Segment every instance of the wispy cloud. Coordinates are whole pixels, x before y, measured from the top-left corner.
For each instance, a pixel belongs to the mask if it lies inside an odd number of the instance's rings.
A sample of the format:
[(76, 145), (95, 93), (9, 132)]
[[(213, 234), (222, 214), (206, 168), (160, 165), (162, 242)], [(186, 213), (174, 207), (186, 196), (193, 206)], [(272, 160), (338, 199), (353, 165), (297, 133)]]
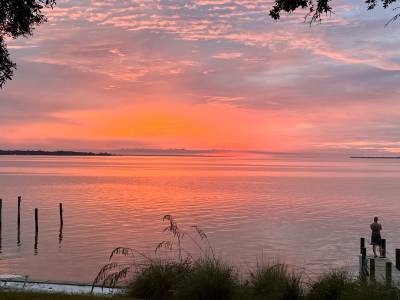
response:
[(222, 52), (220, 53), (216, 54), (212, 57), (214, 58), (221, 59), (234, 59), (241, 58), (243, 55), (243, 53), (237, 52)]

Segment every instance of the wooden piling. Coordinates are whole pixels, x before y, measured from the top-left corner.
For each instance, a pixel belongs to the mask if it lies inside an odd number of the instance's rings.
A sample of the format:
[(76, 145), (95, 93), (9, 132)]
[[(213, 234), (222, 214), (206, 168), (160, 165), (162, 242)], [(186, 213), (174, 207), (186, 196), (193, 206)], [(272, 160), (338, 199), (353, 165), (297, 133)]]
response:
[(35, 234), (34, 251), (34, 255), (37, 255), (38, 253), (38, 233), (39, 229), (38, 218), (39, 218), (38, 213), (38, 208), (35, 208)]
[(61, 244), (63, 239), (63, 226), (61, 225), (59, 229), (59, 238), (58, 236), (59, 240), (58, 239), (59, 243), (60, 244)]
[(360, 254), (362, 254), (362, 252), (361, 252), (364, 247), (365, 249), (365, 238), (360, 238)]
[(38, 255), (38, 232), (35, 232), (34, 248), (34, 254), (35, 256)]
[(383, 258), (386, 258), (386, 239), (381, 239), (381, 248), (382, 252), (381, 255)]
[(370, 258), (370, 279), (371, 281), (375, 281), (375, 258)]
[(63, 225), (63, 207), (62, 203), (59, 203), (59, 209), (60, 223), (61, 228)]
[(2, 200), (0, 197), (0, 229), (2, 226)]
[(20, 226), (20, 222), (21, 218), (20, 218), (21, 202), (21, 196), (18, 196), (18, 210), (17, 221), (18, 227)]
[(400, 249), (395, 249), (396, 266), (396, 269), (399, 270), (400, 270)]
[(362, 248), (361, 248), (360, 265), (360, 278), (365, 281), (367, 273), (366, 254), (366, 248), (364, 247)]
[(0, 251), (2, 248), (2, 200), (0, 197)]
[(390, 262), (386, 262), (385, 266), (386, 280), (386, 284), (387, 286), (391, 286), (392, 282), (392, 263)]
[(63, 237), (63, 207), (62, 203), (59, 203), (59, 211), (60, 219), (59, 236), (59, 244), (61, 244)]
[(21, 196), (18, 196), (17, 203), (18, 208), (17, 209), (17, 246), (20, 247), (21, 245), (21, 233), (20, 229), (21, 217)]
[(362, 248), (361, 249), (361, 253), (362, 257), (366, 257), (366, 248), (364, 247)]
[(21, 245), (21, 237), (20, 226), (18, 226), (17, 231), (17, 246), (20, 247)]
[(38, 208), (35, 208), (35, 233), (37, 234), (39, 230), (38, 219)]

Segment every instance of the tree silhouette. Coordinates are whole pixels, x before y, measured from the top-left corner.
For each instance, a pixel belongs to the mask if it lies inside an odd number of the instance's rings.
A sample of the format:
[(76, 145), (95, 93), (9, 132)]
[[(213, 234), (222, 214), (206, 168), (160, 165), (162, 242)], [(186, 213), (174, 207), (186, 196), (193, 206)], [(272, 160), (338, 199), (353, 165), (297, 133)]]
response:
[(46, 18), (42, 11), (46, 8), (52, 8), (55, 4), (56, 0), (0, 0), (0, 88), (2, 88), (7, 80), (12, 78), (14, 69), (16, 68), (16, 64), (11, 61), (7, 47), (7, 40), (16, 38), (22, 36), (26, 37), (26, 36), (31, 35), (36, 25), (38, 25), (46, 21)]
[[(278, 20), (282, 11), (289, 13), (291, 13), (300, 8), (309, 10), (305, 17), (305, 19), (311, 23), (320, 21), (322, 16), (332, 13), (331, 0), (275, 0), (274, 6), (270, 11), (270, 15), (273, 19)], [(365, 0), (368, 10), (372, 10), (376, 7), (378, 3), (382, 3), (382, 6), (386, 9), (391, 4), (398, 0)], [(386, 25), (400, 18), (400, 14), (396, 14), (395, 16), (388, 21)], [(400, 8), (395, 8), (394, 10), (400, 9)]]

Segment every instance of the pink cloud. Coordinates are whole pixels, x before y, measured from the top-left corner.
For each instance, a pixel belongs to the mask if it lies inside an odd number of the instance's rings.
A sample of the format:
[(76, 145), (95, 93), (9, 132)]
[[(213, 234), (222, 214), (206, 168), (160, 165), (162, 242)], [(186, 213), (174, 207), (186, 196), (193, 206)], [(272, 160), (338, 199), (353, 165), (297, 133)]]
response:
[(237, 52), (222, 52), (214, 55), (213, 58), (222, 59), (234, 59), (241, 58), (243, 55), (243, 53)]

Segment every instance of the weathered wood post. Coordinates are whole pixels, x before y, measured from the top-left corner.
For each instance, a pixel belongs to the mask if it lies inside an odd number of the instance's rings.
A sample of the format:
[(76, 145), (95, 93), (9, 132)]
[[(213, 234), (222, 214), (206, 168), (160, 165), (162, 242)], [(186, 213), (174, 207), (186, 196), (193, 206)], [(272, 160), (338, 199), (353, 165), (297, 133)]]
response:
[(21, 220), (20, 216), (21, 202), (21, 196), (18, 196), (18, 207), (17, 218), (17, 222), (19, 228), (20, 226), (20, 218)]
[(364, 257), (365, 259), (366, 255), (366, 249), (364, 246), (361, 250), (361, 254), (363, 258)]
[(375, 258), (370, 258), (370, 279), (371, 281), (375, 281)]
[(21, 196), (18, 196), (17, 201), (17, 246), (19, 247), (21, 244), (21, 235), (20, 231), (21, 213)]
[(400, 249), (395, 249), (396, 266), (396, 269), (400, 270)]
[(37, 248), (38, 250), (38, 233), (39, 229), (38, 218), (39, 218), (38, 213), (38, 208), (35, 208), (35, 234), (34, 251), (34, 255), (37, 255), (38, 253)]
[(366, 262), (366, 248), (364, 247), (362, 248), (361, 249), (360, 266), (360, 276), (362, 280), (365, 280), (366, 278), (367, 269)]
[(362, 249), (365, 248), (365, 238), (360, 238), (360, 254), (362, 254)]
[(381, 256), (384, 258), (386, 258), (386, 239), (382, 239), (381, 242), (381, 252), (382, 250)]
[(17, 246), (20, 247), (21, 245), (21, 239), (20, 226), (18, 226), (17, 233)]
[(2, 248), (2, 200), (0, 197), (0, 251)]
[(37, 234), (39, 230), (38, 219), (38, 208), (35, 208), (35, 233)]
[(61, 244), (63, 239), (63, 230), (61, 225), (60, 227), (59, 234), (58, 238), (59, 236), (59, 244)]
[(63, 207), (62, 203), (59, 203), (59, 207), (60, 223), (61, 228), (63, 225)]
[(63, 207), (62, 203), (59, 203), (59, 209), (60, 219), (59, 236), (59, 244), (61, 244), (63, 237)]
[(389, 260), (388, 262), (386, 262), (385, 266), (386, 280), (386, 284), (387, 286), (391, 286), (392, 282), (392, 264)]
[(2, 200), (0, 197), (0, 229), (2, 226)]
[(34, 255), (37, 255), (38, 253), (38, 234), (39, 233), (35, 232), (34, 248)]

